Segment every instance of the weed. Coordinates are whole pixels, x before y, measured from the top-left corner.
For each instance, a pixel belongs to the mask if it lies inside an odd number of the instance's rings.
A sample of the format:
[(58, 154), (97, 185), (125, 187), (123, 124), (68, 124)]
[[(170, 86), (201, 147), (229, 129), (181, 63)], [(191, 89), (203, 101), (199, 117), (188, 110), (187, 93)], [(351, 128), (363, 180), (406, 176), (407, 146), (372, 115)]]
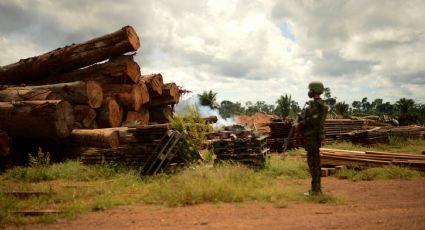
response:
[(272, 157), (266, 162), (266, 166), (264, 170), (264, 173), (274, 178), (278, 177), (289, 178), (307, 178), (309, 175), (308, 167), (305, 161), (297, 159), (286, 158), (283, 160), (278, 157)]

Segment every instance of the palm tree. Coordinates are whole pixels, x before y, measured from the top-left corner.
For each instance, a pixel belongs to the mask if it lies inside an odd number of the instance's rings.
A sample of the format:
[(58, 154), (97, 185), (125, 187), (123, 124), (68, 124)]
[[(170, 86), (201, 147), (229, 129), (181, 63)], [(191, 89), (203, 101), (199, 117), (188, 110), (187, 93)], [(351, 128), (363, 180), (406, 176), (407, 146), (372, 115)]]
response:
[(218, 105), (216, 101), (217, 100), (216, 95), (217, 97), (217, 93), (210, 90), (209, 92), (205, 91), (201, 94), (198, 94), (200, 100), (200, 104), (204, 106), (208, 106), (212, 109), (214, 109), (218, 108)]
[(276, 110), (277, 114), (278, 114), (282, 117), (287, 117), (289, 114), (291, 110), (291, 101), (292, 103), (291, 97), (290, 95), (286, 95), (285, 93), (285, 96), (281, 95), (279, 99), (275, 102), (277, 103)]
[(415, 101), (412, 99), (400, 98), (402, 99), (398, 99), (400, 100), (396, 102), (396, 106), (399, 110), (401, 115), (402, 114), (406, 114), (411, 110), (412, 110), (415, 104)]
[(337, 102), (335, 106), (335, 111), (336, 109), (337, 114), (344, 115), (346, 115), (348, 113), (349, 105), (344, 102)]

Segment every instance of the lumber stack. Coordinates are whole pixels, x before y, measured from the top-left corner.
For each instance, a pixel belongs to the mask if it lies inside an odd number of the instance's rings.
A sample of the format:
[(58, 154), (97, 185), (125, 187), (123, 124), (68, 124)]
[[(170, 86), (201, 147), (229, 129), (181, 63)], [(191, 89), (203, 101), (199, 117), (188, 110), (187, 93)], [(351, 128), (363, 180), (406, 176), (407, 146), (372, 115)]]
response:
[(343, 139), (346, 140), (350, 141), (355, 144), (358, 144), (366, 146), (382, 143), (387, 143), (388, 141), (388, 131), (383, 129), (382, 129), (378, 128), (374, 128), (369, 130), (359, 130), (350, 132), (343, 134)]
[(321, 164), (325, 166), (344, 166), (360, 168), (377, 167), (387, 166), (392, 165), (404, 167), (408, 167), (416, 170), (425, 171), (425, 156), (412, 154), (400, 153), (377, 152), (373, 151), (350, 151), (346, 150), (334, 149), (321, 148), (320, 151), (321, 160)]
[[(105, 129), (126, 126), (136, 126), (169, 122), (173, 115), (173, 106), (180, 101), (180, 89), (174, 82), (164, 84), (162, 74), (142, 74), (139, 65), (134, 59), (134, 52), (138, 50), (140, 46), (139, 38), (135, 30), (130, 26), (126, 26), (119, 30), (81, 43), (62, 47), (38, 56), (23, 59), (15, 63), (0, 67), (0, 98), (0, 146), (0, 156), (6, 156), (9, 149), (8, 144), (10, 139), (52, 139), (66, 143), (71, 142), (80, 146), (89, 146), (94, 148), (105, 147), (116, 149), (124, 149), (120, 144), (121, 138), (118, 133)], [(128, 151), (137, 151), (128, 147)]]
[(362, 130), (363, 125), (363, 121), (359, 120), (343, 119), (326, 119), (324, 126), (325, 136), (325, 143), (329, 144), (332, 143), (344, 140), (343, 137), (345, 133), (347, 133), (358, 130)]
[[(292, 127), (293, 123), (288, 121), (284, 121), (286, 122), (272, 122), (268, 124), (270, 128), (270, 134), (268, 138), (267, 139), (267, 143), (268, 145), (271, 149), (279, 152), (283, 150), (283, 146), (287, 138)], [(288, 145), (288, 149), (292, 148), (303, 147), (304, 145), (304, 140), (302, 136), (299, 132), (295, 132), (293, 137), (292, 137), (290, 142)]]
[(205, 143), (213, 149), (214, 153), (217, 157), (216, 161), (228, 161), (235, 162), (243, 164), (254, 167), (264, 167), (266, 160), (269, 156), (270, 150), (267, 146), (267, 135), (258, 135), (251, 131), (242, 131), (237, 133), (229, 131), (223, 131), (219, 132), (215, 132), (213, 136), (211, 132), (208, 136), (214, 138), (207, 141)]
[(417, 126), (401, 126), (403, 127), (398, 127), (392, 128), (388, 130), (388, 135), (394, 137), (399, 138), (404, 140), (407, 139), (424, 139), (425, 135), (425, 127)]

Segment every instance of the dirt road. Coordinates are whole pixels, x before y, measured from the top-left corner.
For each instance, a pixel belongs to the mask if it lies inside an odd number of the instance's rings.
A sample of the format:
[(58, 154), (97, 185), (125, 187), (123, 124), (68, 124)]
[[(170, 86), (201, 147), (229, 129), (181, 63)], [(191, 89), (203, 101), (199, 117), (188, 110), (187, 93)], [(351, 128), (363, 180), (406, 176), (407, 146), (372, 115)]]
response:
[[(335, 194), (342, 194), (350, 200), (345, 203), (338, 205), (310, 203), (295, 204), (291, 203), (285, 207), (278, 207), (272, 204), (257, 203), (241, 204), (207, 204), (192, 206), (172, 208), (168, 208), (153, 206), (136, 205), (116, 208), (111, 210), (83, 215), (72, 220), (62, 220), (56, 223), (45, 225), (33, 225), (20, 227), (26, 229), (80, 229), (84, 230), (93, 229), (217, 229), (421, 229), (425, 229), (425, 178), (410, 180), (397, 180), (353, 182), (348, 180), (340, 180), (333, 178), (323, 178), (324, 192)], [(308, 184), (308, 179), (301, 182)]]

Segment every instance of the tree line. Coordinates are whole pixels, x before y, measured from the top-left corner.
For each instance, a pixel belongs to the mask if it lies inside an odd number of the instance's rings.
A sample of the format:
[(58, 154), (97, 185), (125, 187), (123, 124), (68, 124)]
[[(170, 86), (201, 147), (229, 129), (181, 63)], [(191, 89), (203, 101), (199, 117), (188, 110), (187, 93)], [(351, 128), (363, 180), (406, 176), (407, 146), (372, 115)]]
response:
[[(402, 98), (394, 103), (386, 102), (379, 97), (369, 102), (367, 96), (360, 100), (356, 100), (349, 104), (344, 101), (337, 101), (337, 97), (333, 97), (329, 88), (325, 88), (323, 98), (330, 107), (330, 113), (336, 115), (349, 116), (347, 115), (358, 116), (365, 116), (372, 115), (381, 116), (385, 115), (396, 118), (400, 121), (400, 125), (415, 124), (425, 124), (425, 104), (417, 103), (414, 99)], [(272, 114), (277, 115), (283, 118), (288, 117), (294, 118), (302, 109), (297, 102), (292, 99), (290, 94), (286, 94), (282, 95), (276, 100), (275, 104), (268, 104), (264, 101), (255, 101), (257, 102), (248, 101), (243, 105), (239, 102), (233, 102), (228, 100), (224, 100), (219, 103), (217, 101), (217, 92), (210, 91), (205, 91), (199, 95), (201, 105), (208, 106), (213, 109), (217, 109), (223, 118), (227, 118), (239, 115), (252, 115), (256, 113)]]

